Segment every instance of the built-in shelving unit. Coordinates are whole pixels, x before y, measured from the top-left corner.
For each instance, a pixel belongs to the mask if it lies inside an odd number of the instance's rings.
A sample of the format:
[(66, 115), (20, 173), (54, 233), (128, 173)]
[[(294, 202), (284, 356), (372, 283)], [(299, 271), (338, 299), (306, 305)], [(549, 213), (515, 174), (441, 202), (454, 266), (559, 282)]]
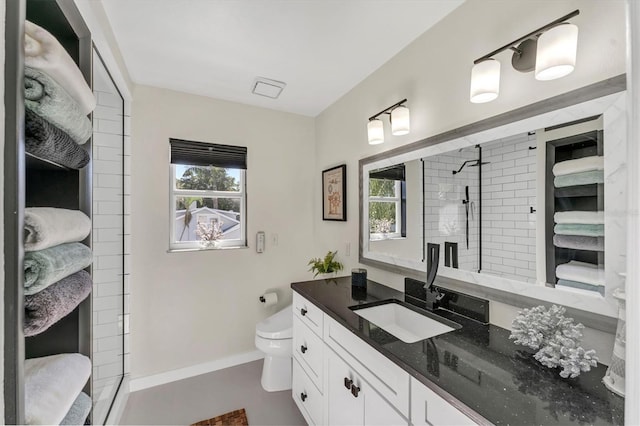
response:
[[(90, 33), (72, 0), (12, 0), (7, 3), (5, 77), (5, 88), (15, 84), (14, 92), (9, 93), (5, 98), (7, 128), (5, 134), (5, 331), (4, 371), (5, 424), (25, 424), (24, 365), (25, 359), (65, 353), (79, 353), (90, 358), (92, 321), (91, 297), (87, 298), (72, 312), (40, 334), (26, 338), (23, 331), (24, 309), (24, 254), (23, 241), (25, 207), (52, 207), (79, 210), (91, 217), (92, 202), (91, 163), (80, 170), (75, 170), (25, 152), (24, 141), (24, 59), (23, 44), (25, 19), (45, 29), (57, 39), (76, 63), (86, 81), (91, 85), (91, 62), (92, 54)], [(91, 139), (82, 146), (91, 156)], [(84, 392), (91, 395), (91, 380), (84, 387)], [(91, 234), (82, 242), (91, 247)]]
[(546, 153), (546, 207), (545, 216), (546, 222), (545, 237), (547, 283), (555, 285), (557, 281), (556, 270), (557, 266), (574, 260), (604, 268), (604, 250), (594, 250), (559, 247), (554, 244), (554, 215), (558, 212), (580, 211), (595, 212), (604, 212), (604, 183), (593, 183), (580, 185), (557, 187), (554, 184), (553, 166), (564, 161), (573, 160), (595, 156), (603, 156), (603, 130), (594, 130), (547, 142)]

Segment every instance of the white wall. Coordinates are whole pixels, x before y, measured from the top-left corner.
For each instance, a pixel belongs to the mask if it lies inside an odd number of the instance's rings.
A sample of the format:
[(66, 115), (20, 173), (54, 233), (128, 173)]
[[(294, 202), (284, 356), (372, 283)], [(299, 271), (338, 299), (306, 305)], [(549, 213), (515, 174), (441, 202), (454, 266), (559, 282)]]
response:
[[(463, 5), (433, 27), (317, 117), (316, 122), (316, 175), (327, 166), (347, 162), (348, 222), (322, 223), (317, 205), (320, 201), (320, 184), (315, 182), (314, 213), (316, 251), (343, 248), (347, 243), (356, 248), (358, 243), (358, 184), (357, 167), (359, 159), (422, 139), (615, 76), (625, 72), (625, 2), (616, 0), (526, 1), (497, 1), (468, 0)], [(544, 82), (537, 81), (532, 74), (521, 74), (511, 69), (509, 52), (495, 56), (503, 63), (500, 98), (488, 104), (473, 104), (469, 102), (469, 79), (473, 60), (579, 7), (580, 15), (570, 20), (579, 26), (580, 30), (576, 71), (563, 79)], [(385, 122), (385, 144), (373, 146), (367, 144), (366, 125), (368, 116), (406, 97), (412, 118), (410, 135), (395, 137), (390, 134), (388, 122)], [(403, 287), (404, 277), (369, 267), (369, 277), (399, 289)], [(357, 266), (357, 257), (348, 258), (346, 268)]]
[[(134, 278), (131, 288), (131, 376), (137, 378), (221, 359), (254, 350), (255, 324), (275, 311), (261, 306), (257, 298), (268, 289), (276, 289), (280, 296), (279, 309), (291, 301), (290, 282), (312, 278), (307, 266), (308, 259), (324, 252), (311, 250), (314, 224), (314, 185), (320, 181), (320, 174), (314, 174), (314, 120), (310, 118), (139, 85), (134, 91), (132, 134), (132, 234), (132, 270)], [(168, 253), (170, 221), (169, 188), (169, 137), (248, 147), (247, 193), (248, 197), (248, 249), (178, 252)], [(256, 231), (265, 231), (267, 236), (266, 250), (262, 255), (255, 252)], [(277, 245), (274, 244), (273, 234), (277, 234)]]

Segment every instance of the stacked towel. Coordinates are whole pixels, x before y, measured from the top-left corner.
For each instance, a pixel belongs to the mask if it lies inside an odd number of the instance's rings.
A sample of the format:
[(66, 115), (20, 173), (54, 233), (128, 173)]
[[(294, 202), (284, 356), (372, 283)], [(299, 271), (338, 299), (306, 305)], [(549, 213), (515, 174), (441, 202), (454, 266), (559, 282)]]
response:
[(73, 311), (90, 293), (92, 289), (92, 280), (90, 275), (85, 271), (79, 271), (53, 284), (41, 291), (33, 295), (29, 295), (25, 296), (25, 309), (24, 332), (25, 336), (31, 336), (39, 334), (43, 332), (58, 321)]
[(575, 281), (559, 279), (555, 287), (560, 287), (567, 290), (577, 290), (593, 292), (599, 293), (604, 297), (604, 286), (598, 285), (593, 285)]
[(25, 66), (25, 106), (70, 136), (77, 144), (83, 144), (91, 137), (92, 131), (91, 122), (87, 116), (82, 113), (74, 99), (69, 96), (65, 90), (46, 74)]
[(85, 385), (91, 374), (91, 362), (88, 357), (75, 353), (73, 354), (61, 354), (25, 360), (24, 367), (25, 424), (33, 424), (58, 425), (62, 422)]
[(77, 103), (83, 116), (89, 114), (96, 107), (96, 100), (91, 90), (87, 84), (82, 74), (73, 60), (55, 37), (42, 28), (26, 20), (25, 25), (25, 65), (44, 72), (58, 83)]
[(554, 246), (559, 247), (580, 250), (600, 251), (604, 251), (604, 237), (598, 237), (578, 235), (554, 235), (553, 240)]
[(555, 223), (560, 224), (604, 224), (604, 211), (566, 211), (564, 212), (556, 212), (554, 215), (554, 219)]
[(593, 170), (589, 171), (576, 173), (566, 175), (558, 176), (554, 178), (554, 186), (557, 188), (573, 186), (593, 184), (600, 184), (604, 183), (604, 170)]
[(552, 170), (554, 176), (563, 176), (578, 173), (599, 170), (604, 170), (604, 157), (600, 156), (590, 156), (577, 159), (560, 162), (555, 164)]
[(605, 276), (604, 269), (592, 264), (573, 260), (565, 264), (558, 265), (556, 268), (556, 275), (558, 279), (572, 281), (599, 286), (605, 286)]
[(88, 247), (80, 243), (67, 243), (38, 251), (25, 253), (24, 264), (24, 272), (25, 276), (24, 283), (25, 289), (24, 291), (25, 295), (32, 295), (43, 290), (50, 285), (64, 278), (89, 266), (92, 262), (92, 252)]
[(25, 150), (30, 153), (36, 156), (62, 165), (74, 169), (80, 169), (87, 165), (90, 160), (89, 154), (65, 133), (30, 110), (26, 108), (25, 113)]
[(91, 219), (81, 211), (47, 207), (34, 207), (25, 209), (24, 221), (25, 225), (24, 248), (26, 252), (41, 250), (65, 243), (76, 242), (84, 240), (89, 234), (91, 230)]
[(81, 392), (76, 399), (73, 404), (71, 408), (65, 417), (59, 425), (75, 425), (79, 426), (84, 425), (87, 418), (90, 412), (92, 407), (92, 403), (91, 399), (88, 395), (83, 392)]
[(604, 237), (604, 224), (597, 225), (593, 224), (557, 224), (554, 228), (554, 233), (561, 235), (585, 236), (594, 237)]

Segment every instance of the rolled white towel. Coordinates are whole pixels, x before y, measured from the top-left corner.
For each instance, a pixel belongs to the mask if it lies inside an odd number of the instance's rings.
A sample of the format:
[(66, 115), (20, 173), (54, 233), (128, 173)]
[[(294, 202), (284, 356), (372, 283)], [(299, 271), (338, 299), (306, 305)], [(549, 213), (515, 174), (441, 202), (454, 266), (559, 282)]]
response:
[(56, 38), (44, 29), (33, 23), (25, 21), (25, 65), (32, 68), (37, 69), (45, 73), (63, 87), (70, 96), (75, 99), (83, 114), (88, 114), (93, 111), (96, 105), (95, 97), (76, 64)]
[(555, 223), (562, 224), (604, 224), (604, 211), (568, 211), (564, 212), (556, 212), (554, 215), (554, 219)]
[(605, 272), (603, 268), (599, 268), (597, 265), (573, 260), (565, 264), (558, 265), (556, 268), (556, 274), (557, 278), (567, 280), (585, 283), (595, 285), (605, 285)]
[(85, 239), (89, 234), (91, 230), (91, 220), (87, 215), (80, 211), (48, 207), (34, 207), (25, 209), (24, 221), (25, 232), (24, 239), (24, 248), (26, 252), (41, 250), (66, 243), (79, 242)]
[(576, 173), (595, 170), (604, 170), (604, 156), (591, 156), (572, 160), (563, 161), (555, 164), (552, 169), (554, 176), (561, 176)]
[(25, 422), (29, 425), (41, 424), (52, 425), (59, 425), (67, 414), (89, 378), (91, 373), (91, 361), (86, 356), (76, 353), (61, 354), (25, 360), (24, 369)]

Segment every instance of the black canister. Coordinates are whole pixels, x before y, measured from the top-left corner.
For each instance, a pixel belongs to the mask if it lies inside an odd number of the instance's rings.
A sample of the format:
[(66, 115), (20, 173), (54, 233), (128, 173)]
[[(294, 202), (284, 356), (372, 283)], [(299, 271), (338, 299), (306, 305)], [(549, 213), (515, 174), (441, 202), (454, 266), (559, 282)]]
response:
[(366, 290), (367, 286), (367, 270), (362, 268), (356, 268), (351, 270), (352, 282), (352, 287)]

